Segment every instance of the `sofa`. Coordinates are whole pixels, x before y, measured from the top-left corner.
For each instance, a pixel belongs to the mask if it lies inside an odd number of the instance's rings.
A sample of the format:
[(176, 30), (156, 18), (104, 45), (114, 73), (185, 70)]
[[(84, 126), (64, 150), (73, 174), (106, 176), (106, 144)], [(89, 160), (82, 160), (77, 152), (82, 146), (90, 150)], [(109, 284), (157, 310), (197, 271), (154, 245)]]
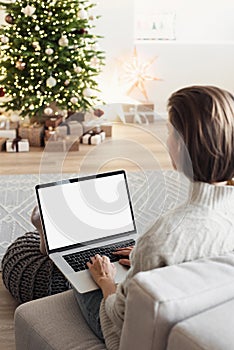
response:
[[(213, 350), (234, 350), (234, 254), (230, 253), (222, 256), (207, 258), (139, 273), (132, 280), (129, 289), (126, 305), (126, 313), (120, 343), (120, 350)], [(15, 330), (16, 350), (105, 350), (105, 346), (91, 331), (84, 320), (77, 304), (72, 289), (62, 293), (33, 301), (20, 305), (15, 311)]]

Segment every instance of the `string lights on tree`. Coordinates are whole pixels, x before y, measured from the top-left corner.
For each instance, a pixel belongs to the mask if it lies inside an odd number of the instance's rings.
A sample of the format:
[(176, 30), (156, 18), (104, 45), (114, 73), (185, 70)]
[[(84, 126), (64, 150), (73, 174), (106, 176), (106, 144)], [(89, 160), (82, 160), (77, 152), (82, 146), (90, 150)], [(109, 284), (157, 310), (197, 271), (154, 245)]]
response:
[(0, 5), (5, 9), (6, 14), (5, 18), (6, 24), (0, 26), (0, 88), (5, 101), (0, 104), (8, 110), (15, 110), (20, 111), (22, 116), (31, 116), (40, 115), (48, 111), (50, 104), (56, 102), (58, 107), (66, 109), (86, 110), (100, 102), (98, 95), (98, 85), (95, 78), (100, 72), (104, 61), (104, 54), (99, 47), (98, 42), (99, 36), (92, 34), (96, 18), (91, 11), (95, 5), (88, 0), (16, 0), (12, 2), (4, 2), (0, 1)]

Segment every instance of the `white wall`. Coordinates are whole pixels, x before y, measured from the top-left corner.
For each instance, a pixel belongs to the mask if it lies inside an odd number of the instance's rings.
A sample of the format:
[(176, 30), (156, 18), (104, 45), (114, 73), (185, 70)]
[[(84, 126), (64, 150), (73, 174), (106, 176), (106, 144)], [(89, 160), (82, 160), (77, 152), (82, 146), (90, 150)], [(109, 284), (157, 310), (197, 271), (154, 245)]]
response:
[[(156, 60), (149, 69), (150, 75), (160, 77), (162, 81), (151, 81), (145, 83), (149, 99), (155, 103), (156, 109), (159, 113), (166, 111), (166, 106), (167, 100), (172, 92), (181, 87), (193, 84), (214, 84), (234, 92), (234, 41), (227, 41), (221, 42), (220, 37), (218, 42), (215, 43), (214, 37), (210, 42), (207, 37), (202, 43), (200, 33), (199, 39), (189, 42), (185, 32), (185, 40), (181, 40), (173, 42), (134, 42), (134, 0), (100, 0), (96, 10), (102, 15), (96, 30), (106, 36), (102, 46), (107, 53), (108, 60), (102, 76), (102, 83), (104, 91), (109, 90), (110, 94), (115, 94), (114, 88), (110, 83), (116, 67), (116, 59), (120, 59), (127, 56), (131, 56), (135, 43), (138, 52), (139, 58), (146, 61), (153, 57), (157, 56)], [(131, 97), (142, 100), (143, 96), (135, 90)], [(146, 4), (148, 0), (141, 2)]]
[[(99, 80), (101, 88), (108, 100), (115, 99), (117, 93), (115, 85), (116, 79), (116, 69), (119, 65), (120, 61), (132, 55), (135, 43), (140, 60), (146, 61), (153, 57), (157, 56), (156, 60), (149, 68), (149, 75), (160, 77), (161, 81), (146, 82), (145, 86), (150, 100), (154, 102), (158, 112), (165, 112), (167, 99), (171, 93), (177, 89), (186, 85), (197, 84), (214, 84), (234, 92), (234, 41), (230, 41), (225, 43), (220, 43), (220, 37), (218, 43), (210, 42), (208, 40), (190, 43), (187, 41), (139, 43), (134, 42), (134, 0), (99, 0), (94, 12), (102, 16), (96, 23), (96, 33), (104, 36), (104, 39), (100, 40), (101, 47), (106, 51), (107, 63)], [(135, 90), (131, 97), (142, 100), (143, 96)], [(141, 3), (146, 4), (150, 1), (154, 4), (155, 0), (145, 0)], [(222, 0), (225, 2), (233, 3), (233, 0)]]
[(196, 44), (169, 42), (155, 44), (137, 44), (138, 51), (144, 53), (144, 55), (151, 57), (154, 55), (158, 56), (155, 66), (155, 73), (164, 80), (157, 82), (151, 82), (147, 83), (147, 89), (150, 100), (154, 101), (158, 112), (163, 112), (166, 108), (166, 103), (167, 99), (171, 93), (181, 87), (193, 84), (201, 84), (216, 85), (234, 92), (234, 43), (230, 44), (218, 44), (198, 43)]
[(96, 28), (95, 30), (97, 34), (104, 36), (104, 38), (100, 40), (101, 47), (106, 53), (106, 65), (104, 68), (99, 80), (101, 90), (103, 91), (103, 97), (108, 101), (115, 101), (118, 94), (116, 90), (117, 71), (121, 60), (128, 55), (132, 54), (134, 46), (134, 0), (99, 0), (95, 10), (96, 14), (100, 14), (102, 16), (96, 22)]

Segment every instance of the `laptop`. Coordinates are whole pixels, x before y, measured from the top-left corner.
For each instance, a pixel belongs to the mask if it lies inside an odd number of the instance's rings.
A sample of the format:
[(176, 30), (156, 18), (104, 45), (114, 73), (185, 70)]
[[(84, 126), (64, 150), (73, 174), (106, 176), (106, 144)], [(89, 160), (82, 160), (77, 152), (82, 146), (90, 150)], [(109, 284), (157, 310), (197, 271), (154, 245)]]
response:
[(128, 269), (118, 263), (118, 257), (112, 254), (117, 248), (134, 245), (137, 233), (127, 180), (126, 174), (124, 170), (109, 172), (69, 179), (61, 180), (60, 181), (37, 185), (35, 189), (43, 228), (47, 253), (52, 260), (76, 290), (80, 293), (85, 293), (99, 288), (92, 278), (86, 264), (90, 257), (96, 254), (105, 255), (109, 256), (112, 262), (116, 265), (117, 271), (115, 282), (119, 284), (125, 277)]

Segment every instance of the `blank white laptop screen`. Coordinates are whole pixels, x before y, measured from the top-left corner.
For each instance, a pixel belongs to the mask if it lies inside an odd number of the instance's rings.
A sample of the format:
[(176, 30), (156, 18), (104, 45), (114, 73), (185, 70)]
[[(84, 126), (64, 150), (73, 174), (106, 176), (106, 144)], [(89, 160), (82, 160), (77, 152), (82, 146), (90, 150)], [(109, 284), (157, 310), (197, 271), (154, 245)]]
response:
[(123, 172), (109, 176), (90, 178), (84, 180), (72, 182), (66, 182), (56, 185), (45, 187), (39, 187), (38, 192), (40, 200), (40, 205), (45, 228), (48, 247), (50, 251), (59, 248), (79, 243), (84, 244), (93, 240), (97, 240), (125, 233), (131, 232), (135, 230), (135, 226), (126, 183)]

